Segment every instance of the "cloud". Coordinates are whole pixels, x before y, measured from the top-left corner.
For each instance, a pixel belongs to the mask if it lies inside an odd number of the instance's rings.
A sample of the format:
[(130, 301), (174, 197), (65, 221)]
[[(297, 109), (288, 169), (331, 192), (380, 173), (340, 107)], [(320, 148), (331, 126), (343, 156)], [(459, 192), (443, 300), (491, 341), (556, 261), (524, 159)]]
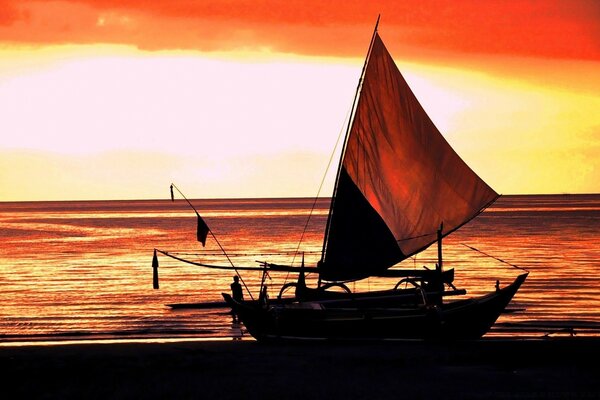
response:
[(397, 54), (423, 57), (431, 53), (503, 54), (507, 55), (600, 60), (600, 3), (594, 0), (561, 0), (508, 2), (500, 0), (479, 1), (467, 0), (449, 2), (440, 0), (326, 2), (322, 1), (228, 0), (207, 1), (159, 0), (144, 2), (129, 0), (67, 0), (55, 2), (24, 0), (17, 7), (11, 2), (0, 2), (0, 40), (7, 42), (47, 44), (80, 43), (109, 43), (128, 44), (151, 50), (176, 49), (194, 49), (206, 51), (228, 51), (242, 48), (265, 49), (300, 54), (362, 57), (366, 47), (366, 41), (378, 14), (382, 14), (381, 31), (389, 43), (393, 43)]
[(0, 27), (5, 26), (9, 26), (21, 18), (26, 17), (26, 13), (23, 12), (15, 6), (13, 1), (8, 0), (0, 0)]

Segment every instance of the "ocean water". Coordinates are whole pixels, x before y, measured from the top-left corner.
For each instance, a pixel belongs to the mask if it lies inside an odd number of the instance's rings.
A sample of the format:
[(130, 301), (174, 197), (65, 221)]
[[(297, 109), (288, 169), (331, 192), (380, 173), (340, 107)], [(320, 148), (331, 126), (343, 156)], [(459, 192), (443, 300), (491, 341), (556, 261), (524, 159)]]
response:
[[(196, 220), (194, 212), (183, 200), (150, 200), (144, 201), (0, 202), (0, 342), (28, 340), (139, 338), (249, 338), (224, 308), (173, 310), (165, 304), (222, 301), (220, 292), (228, 292), (232, 271), (212, 270), (177, 261), (159, 254), (160, 290), (152, 289), (152, 257), (154, 248), (179, 254), (188, 259), (216, 265), (229, 265), (212, 236), (204, 248), (195, 240)], [(488, 336), (600, 335), (600, 195), (541, 195), (537, 196), (504, 196), (478, 217), (444, 240), (444, 268), (455, 268), (455, 286), (466, 289), (469, 295), (479, 295), (493, 290), (496, 280), (506, 285), (522, 272), (499, 259), (529, 271), (530, 275), (509, 307), (514, 312), (502, 315)], [(319, 259), (329, 200), (320, 198), (313, 206), (313, 199), (239, 199), (233, 200), (192, 200), (235, 266), (258, 266), (260, 261), (300, 264), (303, 254), (307, 265), (313, 265)], [(434, 267), (437, 255), (435, 247), (401, 263), (402, 268)], [(397, 282), (383, 279), (370, 279), (348, 285), (355, 291), (392, 287)], [(271, 297), (277, 297), (279, 286), (296, 278), (283, 273), (272, 273), (268, 281)], [(259, 272), (246, 272), (241, 275), (255, 297), (262, 277)], [(309, 284), (315, 284), (314, 277), (309, 277)]]

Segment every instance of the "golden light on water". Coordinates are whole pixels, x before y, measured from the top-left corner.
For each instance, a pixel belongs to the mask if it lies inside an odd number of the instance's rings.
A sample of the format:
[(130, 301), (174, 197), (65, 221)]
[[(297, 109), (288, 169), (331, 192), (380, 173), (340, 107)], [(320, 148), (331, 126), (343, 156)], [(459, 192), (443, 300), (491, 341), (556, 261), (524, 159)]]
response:
[[(228, 292), (234, 272), (204, 269), (159, 256), (160, 290), (152, 290), (152, 248), (184, 253), (192, 260), (219, 265), (228, 265), (211, 238), (204, 249), (195, 239), (195, 215), (183, 202), (139, 201), (134, 202), (2, 203), (0, 211), (0, 279), (2, 283), (0, 324), (5, 337), (60, 335), (64, 337), (115, 336), (128, 338), (179, 337), (233, 337), (240, 332), (224, 309), (172, 311), (164, 304), (222, 301), (221, 292)], [(463, 243), (529, 270), (530, 275), (509, 307), (525, 311), (502, 315), (490, 335), (519, 334), (525, 322), (555, 326), (573, 325), (580, 334), (593, 334), (589, 327), (600, 324), (600, 296), (597, 290), (599, 250), (597, 244), (600, 203), (598, 196), (511, 196), (501, 198), (495, 206), (444, 240), (444, 269), (455, 268), (455, 286), (466, 289), (471, 297), (494, 291), (496, 279), (502, 286), (509, 284), (521, 271), (465, 247)], [(294, 256), (312, 200), (288, 199), (284, 200), (205, 200), (194, 202), (236, 265), (259, 266), (258, 261), (300, 265), (302, 254)], [(321, 200), (306, 232), (299, 252), (305, 252), (305, 265), (314, 265), (319, 258), (328, 200)], [(435, 246), (400, 264), (401, 268), (433, 268), (438, 259)], [(354, 291), (388, 289), (396, 283), (388, 279), (372, 279), (347, 284)], [(273, 273), (268, 281), (271, 297), (276, 297), (282, 284), (297, 279), (291, 275)], [(261, 272), (241, 273), (253, 294), (258, 294)], [(545, 328), (530, 334), (539, 336), (552, 329)], [(315, 275), (308, 278), (309, 285), (316, 286)]]

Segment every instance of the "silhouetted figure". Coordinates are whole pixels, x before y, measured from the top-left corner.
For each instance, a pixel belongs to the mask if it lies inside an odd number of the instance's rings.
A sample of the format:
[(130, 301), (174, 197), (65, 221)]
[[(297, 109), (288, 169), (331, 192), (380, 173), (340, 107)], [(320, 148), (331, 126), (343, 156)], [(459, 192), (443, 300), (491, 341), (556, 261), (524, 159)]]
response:
[[(233, 278), (234, 282), (230, 285), (233, 299), (238, 302), (243, 301), (243, 293), (241, 284), (239, 282), (239, 278), (236, 274)], [(237, 319), (237, 315), (235, 311), (235, 308), (233, 308), (232, 311), (233, 320), (236, 321)]]
[(243, 294), (242, 287), (239, 282), (239, 278), (237, 275), (233, 277), (234, 282), (230, 285), (233, 299), (237, 301), (242, 301), (243, 299)]
[(496, 291), (499, 291), (500, 289), (500, 282), (498, 279), (496, 282), (495, 289), (496, 287)]

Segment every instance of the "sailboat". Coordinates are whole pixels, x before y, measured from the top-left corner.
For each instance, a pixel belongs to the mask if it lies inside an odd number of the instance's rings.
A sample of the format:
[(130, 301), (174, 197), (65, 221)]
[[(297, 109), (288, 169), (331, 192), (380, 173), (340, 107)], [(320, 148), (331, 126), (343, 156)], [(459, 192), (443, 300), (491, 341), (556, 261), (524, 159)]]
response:
[[(299, 273), (298, 281), (289, 285), (296, 288), (295, 298), (268, 300), (262, 287), (259, 300), (235, 300), (227, 293), (222, 294), (252, 336), (259, 340), (276, 340), (293, 338), (318, 339), (476, 339), (487, 333), (526, 279), (527, 273), (520, 274), (511, 284), (479, 297), (464, 298), (466, 292), (453, 286), (454, 271), (443, 269), (442, 240), (481, 213), (500, 196), (472, 171), (447, 142), (422, 107), (397, 67), (378, 33), (378, 19), (369, 47), (355, 96), (340, 159), (323, 242), (321, 258), (316, 266), (296, 268), (264, 263), (264, 271), (295, 271)], [(408, 289), (398, 288), (375, 292), (349, 293), (345, 283), (371, 277), (401, 277), (401, 282), (412, 284)], [(402, 261), (423, 251), (435, 243), (438, 247), (438, 261), (434, 269), (425, 270), (392, 268)], [(304, 272), (316, 272), (319, 277), (319, 288), (307, 288), (304, 278)], [(345, 288), (344, 293), (326, 290), (334, 286)]]

